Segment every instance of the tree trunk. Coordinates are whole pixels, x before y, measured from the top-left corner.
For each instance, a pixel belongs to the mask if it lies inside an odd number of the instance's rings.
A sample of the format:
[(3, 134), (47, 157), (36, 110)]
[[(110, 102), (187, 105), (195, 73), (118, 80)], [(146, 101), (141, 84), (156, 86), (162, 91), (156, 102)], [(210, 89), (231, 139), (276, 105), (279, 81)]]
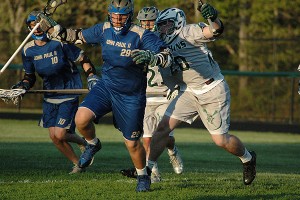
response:
[[(240, 3), (240, 7), (239, 14), (240, 18), (239, 33), (239, 48), (238, 52), (239, 64), (239, 71), (246, 71), (248, 70), (247, 41), (248, 36), (247, 32), (247, 28), (249, 19), (250, 18), (248, 8), (249, 10), (251, 3), (248, 1), (250, 0), (241, 0)], [(248, 78), (246, 77), (240, 77), (239, 82), (239, 93), (241, 93), (243, 89), (247, 86)]]

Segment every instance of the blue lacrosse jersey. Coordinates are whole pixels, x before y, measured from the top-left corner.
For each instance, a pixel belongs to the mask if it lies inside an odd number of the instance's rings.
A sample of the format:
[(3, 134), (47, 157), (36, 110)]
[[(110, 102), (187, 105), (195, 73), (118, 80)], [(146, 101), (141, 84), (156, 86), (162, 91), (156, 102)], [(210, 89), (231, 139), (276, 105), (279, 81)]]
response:
[[(139, 92), (140, 88), (146, 89), (146, 80), (145, 65), (136, 65), (133, 61), (131, 55), (131, 51), (135, 49), (145, 50), (149, 50), (157, 53), (161, 51), (161, 49), (165, 48), (165, 43), (156, 35), (150, 31), (144, 29), (139, 26), (133, 25), (125, 35), (115, 33), (109, 22), (106, 22), (98, 24), (82, 31), (83, 36), (86, 42), (90, 44), (97, 44), (102, 46), (102, 57), (103, 61), (102, 72), (102, 77), (106, 86), (113, 90), (125, 93), (131, 94), (134, 92)], [(140, 87), (142, 83), (144, 86)]]
[[(79, 71), (77, 67), (74, 62), (78, 60), (83, 52), (81, 49), (72, 44), (63, 43), (59, 41), (53, 40), (49, 40), (44, 46), (40, 46), (36, 45), (34, 41), (28, 42), (24, 47), (22, 53), (23, 64), (25, 73), (30, 74), (37, 73), (43, 80), (43, 90), (66, 89), (79, 89), (83, 87), (82, 82)], [(77, 97), (79, 95), (65, 94), (45, 93), (44, 97), (52, 99), (60, 99)]]

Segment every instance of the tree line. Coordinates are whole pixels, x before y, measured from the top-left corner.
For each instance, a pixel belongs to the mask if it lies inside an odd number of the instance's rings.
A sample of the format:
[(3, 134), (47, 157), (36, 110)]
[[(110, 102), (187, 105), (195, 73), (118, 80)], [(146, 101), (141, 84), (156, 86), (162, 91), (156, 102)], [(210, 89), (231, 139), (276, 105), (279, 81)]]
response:
[[(219, 17), (223, 21), (225, 28), (224, 33), (216, 42), (209, 44), (215, 58), (218, 62), (223, 70), (253, 71), (260, 72), (277, 72), (296, 71), (299, 64), (298, 53), (300, 48), (299, 46), (300, 18), (298, 14), (300, 11), (300, 0), (289, 1), (285, 0), (225, 0), (223, 1), (212, 0), (206, 1), (215, 7), (219, 12)], [(274, 78), (265, 86), (265, 79), (254, 81), (247, 77), (240, 77), (237, 79), (232, 77), (228, 77), (233, 93), (233, 109), (251, 112), (264, 112), (266, 116), (273, 112), (277, 112), (279, 105), (286, 105), (293, 93), (289, 90), (291, 82), (285, 78)], [(4, 64), (10, 57), (28, 34), (28, 31), (24, 21), (31, 10), (38, 8), (41, 9), (46, 5), (47, 0), (5, 0), (1, 2), (0, 11), (0, 63)], [(53, 17), (57, 22), (66, 27), (86, 28), (100, 22), (107, 20), (107, 8), (109, 1), (97, 0), (68, 0), (67, 4), (59, 7)], [(139, 23), (136, 19), (137, 13), (143, 6), (155, 6), (160, 10), (170, 7), (176, 7), (182, 9), (186, 14), (188, 23), (197, 23), (204, 20), (197, 9), (198, 0), (135, 0), (135, 23)], [(102, 62), (100, 51), (100, 47), (93, 47), (82, 45), (81, 47), (86, 51), (96, 66), (101, 66)], [(19, 79), (21, 72), (17, 71), (11, 71), (2, 75), (1, 79), (6, 79), (0, 83), (1, 88), (5, 88)], [(270, 95), (275, 102), (271, 108), (264, 107), (270, 100)], [(17, 56), (12, 63), (21, 64), (21, 56)], [(268, 111), (260, 111), (266, 109)]]

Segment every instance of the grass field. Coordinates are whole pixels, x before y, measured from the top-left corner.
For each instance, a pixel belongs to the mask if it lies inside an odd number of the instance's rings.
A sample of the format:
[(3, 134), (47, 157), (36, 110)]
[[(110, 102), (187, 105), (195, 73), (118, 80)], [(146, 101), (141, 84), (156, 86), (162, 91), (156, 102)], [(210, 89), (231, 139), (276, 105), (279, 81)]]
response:
[[(257, 177), (249, 187), (242, 184), (242, 166), (238, 159), (213, 144), (206, 130), (181, 128), (176, 131), (175, 136), (184, 161), (185, 172), (181, 175), (174, 174), (166, 153), (161, 156), (158, 163), (163, 177), (163, 182), (151, 184), (152, 191), (147, 193), (135, 193), (136, 180), (124, 177), (119, 173), (120, 169), (132, 166), (128, 153), (123, 142), (121, 134), (110, 125), (97, 125), (97, 134), (102, 141), (103, 148), (95, 157), (94, 164), (88, 168), (86, 173), (72, 175), (68, 174), (72, 166), (54, 147), (50, 141), (47, 130), (36, 126), (38, 121), (24, 120), (20, 121), (0, 119), (0, 200), (23, 199), (64, 199), (69, 200), (78, 199), (82, 200), (89, 199), (107, 200), (114, 199), (182, 199), (186, 200), (195, 199), (229, 200), (240, 199), (250, 200), (255, 199), (269, 200), (274, 199), (296, 200), (300, 198), (300, 134), (251, 132), (231, 132), (239, 137), (250, 150), (255, 150), (257, 154)], [(79, 149), (75, 145), (74, 147), (79, 155)]]

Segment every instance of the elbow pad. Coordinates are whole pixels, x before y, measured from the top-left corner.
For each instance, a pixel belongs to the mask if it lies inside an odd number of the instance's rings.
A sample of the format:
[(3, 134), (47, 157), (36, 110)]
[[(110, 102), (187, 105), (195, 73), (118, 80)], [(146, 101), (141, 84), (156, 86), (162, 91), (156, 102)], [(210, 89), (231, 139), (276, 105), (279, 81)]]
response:
[(224, 30), (224, 26), (222, 21), (219, 19), (220, 23), (220, 28), (215, 30), (215, 32), (213, 32), (213, 34), (216, 38), (217, 37), (222, 34)]
[(26, 72), (22, 81), (25, 80), (27, 80), (29, 82), (30, 88), (33, 87), (36, 81), (36, 77), (34, 73), (32, 74), (26, 74)]
[(62, 41), (63, 41), (75, 44), (83, 44), (84, 42), (84, 40), (81, 31), (83, 30), (81, 29), (70, 29), (62, 28), (62, 29), (56, 37), (58, 39)]

